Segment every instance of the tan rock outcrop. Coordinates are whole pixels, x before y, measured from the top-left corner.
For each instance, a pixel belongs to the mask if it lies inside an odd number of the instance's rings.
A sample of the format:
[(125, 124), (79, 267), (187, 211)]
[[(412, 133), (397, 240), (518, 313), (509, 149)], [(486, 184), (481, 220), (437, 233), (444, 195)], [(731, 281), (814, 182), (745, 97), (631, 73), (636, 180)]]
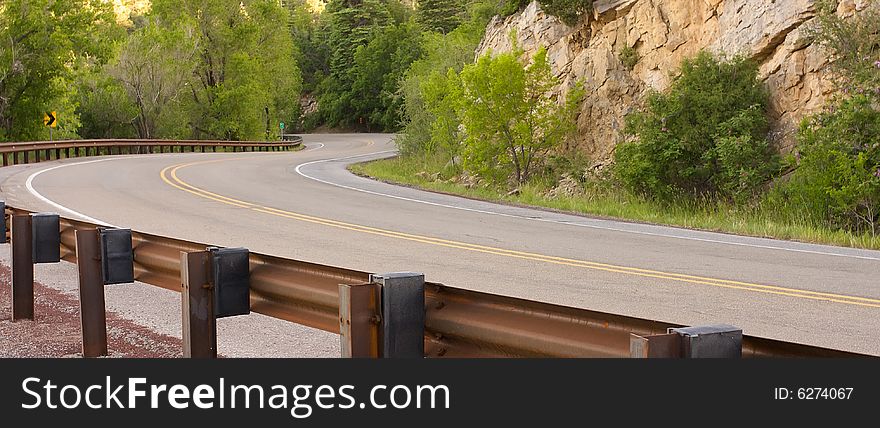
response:
[[(704, 49), (729, 55), (743, 54), (760, 63), (760, 75), (771, 93), (772, 140), (784, 151), (793, 144), (793, 133), (801, 118), (820, 109), (833, 91), (828, 74), (828, 55), (806, 37), (806, 29), (815, 18), (815, 0), (596, 0), (593, 16), (573, 28), (546, 14), (533, 2), (522, 12), (504, 19), (496, 18), (491, 22), (477, 53), (510, 51), (512, 45), (509, 34), (514, 30), (519, 44), (529, 54), (545, 46), (554, 71), (564, 81), (557, 93), (564, 94), (579, 78), (584, 80), (588, 92), (578, 119), (579, 135), (576, 143), (598, 163), (608, 162), (617, 143), (623, 140), (622, 130), (626, 114), (639, 107), (649, 89), (662, 90), (667, 88), (682, 59)], [(621, 61), (619, 53), (626, 47), (634, 48), (640, 59), (630, 71)], [(867, 6), (868, 0), (843, 0), (838, 14), (850, 14)]]

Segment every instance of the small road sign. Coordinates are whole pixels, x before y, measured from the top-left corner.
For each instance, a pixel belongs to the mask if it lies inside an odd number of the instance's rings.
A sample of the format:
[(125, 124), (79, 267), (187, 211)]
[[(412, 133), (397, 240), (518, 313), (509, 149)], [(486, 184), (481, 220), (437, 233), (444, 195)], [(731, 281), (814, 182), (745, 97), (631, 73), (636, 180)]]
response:
[(284, 122), (280, 122), (280, 129), (283, 130), (285, 129), (285, 124)]
[(46, 112), (43, 120), (45, 125), (51, 128), (57, 128), (57, 115), (55, 111), (51, 111), (53, 112)]

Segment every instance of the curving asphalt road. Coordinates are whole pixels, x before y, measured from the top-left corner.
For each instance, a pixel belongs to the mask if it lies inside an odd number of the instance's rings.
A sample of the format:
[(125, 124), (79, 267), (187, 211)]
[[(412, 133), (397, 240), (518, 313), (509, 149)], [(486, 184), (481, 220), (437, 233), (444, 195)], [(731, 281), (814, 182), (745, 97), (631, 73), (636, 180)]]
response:
[(306, 135), (306, 150), (288, 153), (246, 153), (122, 156), (46, 163), (0, 169), (0, 190), (11, 205), (78, 216), (152, 233), (229, 246), (245, 246), (254, 251), (367, 271), (421, 271), (432, 281), (489, 292), (683, 324), (729, 323), (743, 328), (749, 334), (880, 355), (880, 285), (877, 280), (880, 252), (744, 237), (598, 219), (493, 204), (384, 184), (352, 175), (345, 170), (347, 164), (394, 155), (391, 135)]

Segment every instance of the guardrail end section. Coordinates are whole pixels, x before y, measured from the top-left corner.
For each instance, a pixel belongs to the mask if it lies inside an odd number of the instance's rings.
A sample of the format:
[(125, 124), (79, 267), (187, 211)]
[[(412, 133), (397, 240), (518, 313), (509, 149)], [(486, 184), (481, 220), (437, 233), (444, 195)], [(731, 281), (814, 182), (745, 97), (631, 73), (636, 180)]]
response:
[(381, 358), (424, 358), (425, 304), (425, 279), (423, 274), (407, 272), (399, 273), (375, 274), (370, 276), (370, 282), (379, 286), (381, 291)]
[(729, 325), (719, 324), (714, 325), (678, 328), (673, 328), (666, 334), (643, 336), (631, 333), (630, 342), (630, 353), (632, 358), (742, 358), (742, 329)]

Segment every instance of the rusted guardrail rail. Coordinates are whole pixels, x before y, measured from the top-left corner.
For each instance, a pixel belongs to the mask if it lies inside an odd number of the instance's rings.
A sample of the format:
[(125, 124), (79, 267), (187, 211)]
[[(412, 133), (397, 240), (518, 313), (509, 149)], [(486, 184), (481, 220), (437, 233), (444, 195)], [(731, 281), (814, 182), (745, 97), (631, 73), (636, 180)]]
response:
[[(430, 357), (631, 357), (633, 336), (663, 335), (679, 325), (489, 294), (451, 287), (436, 283), (424, 283), (424, 356)], [(361, 288), (372, 281), (369, 273), (265, 255), (249, 253), (251, 311), (339, 334), (344, 325), (343, 350), (347, 349), (345, 337), (352, 334), (352, 323), (359, 324), (360, 331), (373, 331), (360, 340), (375, 353), (376, 330), (374, 325), (385, 321), (389, 314), (374, 313), (376, 301), (359, 300), (360, 309), (351, 309), (353, 295), (340, 295), (341, 283)], [(136, 280), (179, 292), (181, 286), (181, 252), (203, 251), (209, 245), (136, 232), (132, 232), (132, 245)], [(856, 357), (865, 355), (750, 336), (743, 336), (742, 355), (746, 357)], [(93, 230), (99, 225), (63, 218), (60, 222), (61, 258), (70, 262), (76, 262), (75, 230)], [(31, 214), (27, 210), (8, 208), (9, 214)]]
[(120, 154), (138, 154), (176, 152), (258, 151), (277, 151), (294, 149), (302, 145), (302, 138), (297, 136), (290, 136), (284, 141), (263, 142), (249, 141), (185, 140), (150, 140), (128, 139), (106, 140), (67, 140), (48, 142), (0, 143), (0, 154), (3, 166), (77, 157)]

